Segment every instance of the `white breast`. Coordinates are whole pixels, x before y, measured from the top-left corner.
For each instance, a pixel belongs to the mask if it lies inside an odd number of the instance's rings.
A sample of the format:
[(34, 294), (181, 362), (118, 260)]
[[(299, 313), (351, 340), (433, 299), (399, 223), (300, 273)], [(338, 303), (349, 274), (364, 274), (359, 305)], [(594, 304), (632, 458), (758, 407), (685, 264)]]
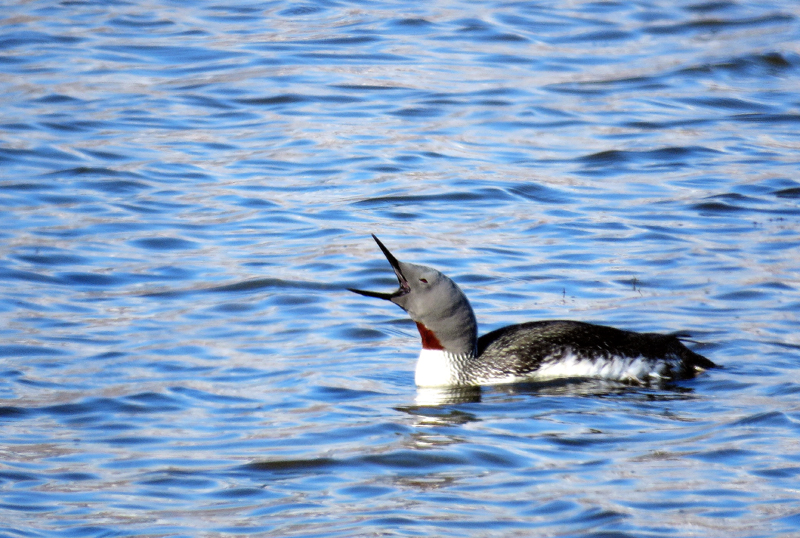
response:
[(420, 387), (441, 387), (458, 385), (457, 365), (457, 361), (455, 356), (442, 350), (438, 350), (422, 349), (416, 365), (415, 378), (416, 385)]

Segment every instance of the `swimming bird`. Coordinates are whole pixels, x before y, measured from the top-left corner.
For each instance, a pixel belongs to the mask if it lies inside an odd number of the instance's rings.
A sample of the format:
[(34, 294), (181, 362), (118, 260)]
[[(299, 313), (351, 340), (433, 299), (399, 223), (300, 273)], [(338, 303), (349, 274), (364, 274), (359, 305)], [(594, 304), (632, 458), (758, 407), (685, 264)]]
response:
[(432, 267), (398, 261), (376, 236), (371, 234), (389, 262), (399, 282), (399, 287), (395, 292), (386, 293), (347, 288), (354, 293), (390, 301), (406, 311), (417, 326), (422, 342), (422, 349), (416, 364), (415, 381), (418, 387), (456, 387), (490, 385), (567, 378), (597, 378), (639, 384), (694, 377), (697, 373), (716, 366), (711, 360), (687, 348), (677, 336), (653, 333), (640, 333), (578, 321), (562, 320), (535, 321), (503, 327), (479, 337), (476, 317), (466, 296), (454, 281)]

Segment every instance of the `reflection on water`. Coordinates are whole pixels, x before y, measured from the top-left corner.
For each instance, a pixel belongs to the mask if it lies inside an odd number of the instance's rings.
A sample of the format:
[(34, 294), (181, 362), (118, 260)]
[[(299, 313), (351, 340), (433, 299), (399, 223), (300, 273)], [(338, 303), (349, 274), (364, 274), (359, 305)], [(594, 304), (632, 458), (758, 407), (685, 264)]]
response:
[[(798, 535), (797, 441), (800, 434), (798, 165), (797, 90), (800, 84), (800, 11), (794, 2), (645, 2), (353, 4), (310, 1), (303, 4), (6, 2), (0, 32), (0, 329), (0, 535), (58, 536), (247, 534), (261, 536), (469, 535), (792, 536)], [(417, 391), (412, 382), (418, 332), (402, 312), (363, 302), (345, 288), (389, 289), (395, 282), (364, 237), (371, 231), (396, 246), (397, 256), (440, 268), (466, 289), (484, 332), (533, 319), (579, 319), (641, 331), (689, 331), (720, 368), (669, 387), (633, 387), (595, 381), (570, 381), (450, 391)]]
[(494, 398), (505, 397), (513, 398), (519, 396), (525, 399), (537, 396), (553, 396), (620, 397), (630, 394), (639, 397), (645, 395), (650, 399), (664, 402), (689, 397), (695, 391), (691, 388), (669, 381), (645, 387), (614, 381), (599, 379), (568, 378), (524, 383), (494, 385), (490, 387), (417, 387), (414, 407), (401, 408), (415, 414), (424, 413), (424, 408), (482, 402), (482, 393), (489, 392)]
[(415, 404), (420, 407), (479, 402), (481, 401), (481, 387), (418, 387), (416, 393)]

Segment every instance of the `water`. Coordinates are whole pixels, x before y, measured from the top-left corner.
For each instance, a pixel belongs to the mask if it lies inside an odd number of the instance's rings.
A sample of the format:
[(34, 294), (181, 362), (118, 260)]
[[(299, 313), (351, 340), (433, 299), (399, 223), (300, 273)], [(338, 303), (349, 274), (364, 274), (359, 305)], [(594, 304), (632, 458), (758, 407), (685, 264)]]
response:
[[(300, 3), (16, 2), (3, 6), (0, 30), (0, 321), (0, 533), (4, 536), (665, 536), (774, 537), (800, 534), (800, 337), (797, 330), (800, 307), (800, 9), (794, 1), (738, 2), (364, 3), (313, 1)], [(453, 394), (417, 393), (412, 380), (419, 339), (411, 321), (394, 306), (345, 292), (347, 285), (388, 291), (397, 283), (370, 234), (375, 233), (403, 260), (434, 265), (460, 283), (474, 304), (483, 332), (514, 322), (553, 318), (579, 319), (645, 331), (691, 330), (698, 350), (725, 367), (676, 386), (640, 388), (593, 382), (503, 387)]]

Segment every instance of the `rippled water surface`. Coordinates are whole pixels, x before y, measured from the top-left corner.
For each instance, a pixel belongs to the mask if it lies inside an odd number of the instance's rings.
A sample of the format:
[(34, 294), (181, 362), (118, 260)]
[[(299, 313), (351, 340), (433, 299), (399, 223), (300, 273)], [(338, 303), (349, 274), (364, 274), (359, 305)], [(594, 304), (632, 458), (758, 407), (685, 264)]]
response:
[[(795, 1), (635, 2), (171, 2), (7, 2), (0, 13), (0, 532), (2, 536), (485, 536), (786, 537), (800, 534), (800, 6)], [(417, 392), (412, 378), (420, 341), (413, 323), (395, 306), (346, 292), (348, 286), (389, 291), (397, 282), (369, 234), (374, 232), (403, 260), (433, 265), (456, 279), (472, 300), (483, 331), (531, 319), (569, 318), (643, 331), (691, 331), (695, 348), (724, 367), (678, 385), (645, 388), (595, 382), (548, 383), (451, 394)]]

